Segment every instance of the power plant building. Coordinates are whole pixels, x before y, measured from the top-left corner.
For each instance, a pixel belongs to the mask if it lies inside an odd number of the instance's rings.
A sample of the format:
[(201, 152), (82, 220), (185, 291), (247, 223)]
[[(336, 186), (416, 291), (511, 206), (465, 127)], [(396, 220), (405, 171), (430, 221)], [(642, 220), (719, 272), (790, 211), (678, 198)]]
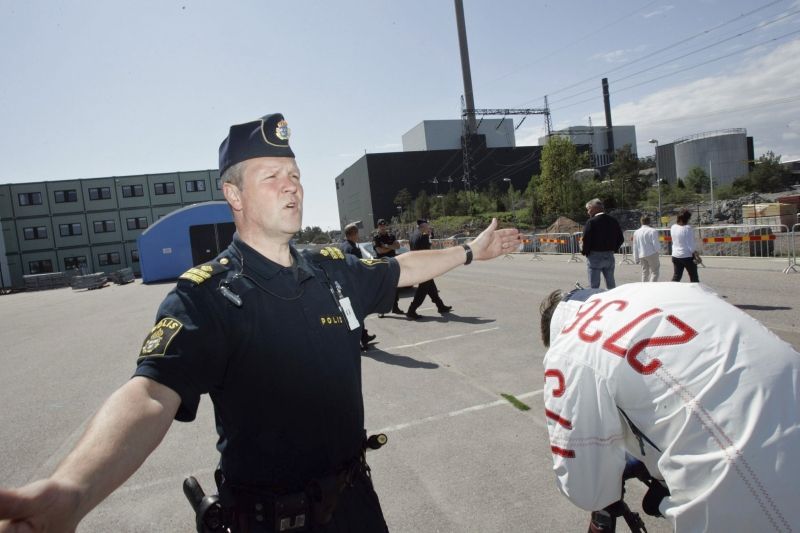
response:
[[(603, 170), (613, 162), (613, 152), (626, 145), (630, 145), (632, 154), (637, 154), (635, 125), (619, 125), (610, 127), (602, 126), (575, 126), (551, 132), (551, 136), (558, 136), (567, 138), (575, 145), (587, 145), (591, 147), (591, 159), (590, 163), (592, 167)], [(548, 136), (538, 138), (539, 145), (547, 144)]]
[(747, 174), (751, 168), (754, 155), (753, 138), (747, 136), (746, 130), (741, 128), (699, 133), (678, 139), (670, 143), (657, 146), (656, 153), (657, 172), (660, 178), (671, 184), (675, 184), (678, 179), (684, 179), (694, 167), (702, 168), (718, 185), (731, 184), (735, 179)]
[(471, 165), (470, 180), (464, 182), (463, 122), (459, 120), (443, 120), (423, 121), (402, 136), (404, 152), (365, 154), (335, 178), (337, 199), (341, 228), (352, 222), (361, 221), (366, 231), (373, 231), (379, 218), (390, 219), (399, 214), (394, 199), (400, 189), (407, 189), (414, 198), (423, 190), (430, 196), (443, 195), (452, 190), (471, 189), (485, 189), (492, 183), (505, 186), (508, 182), (517, 190), (526, 188), (532, 176), (540, 172), (541, 146), (515, 147), (515, 141), (513, 121), (509, 119), (484, 119), (479, 125), (477, 135), (471, 136), (469, 154)]

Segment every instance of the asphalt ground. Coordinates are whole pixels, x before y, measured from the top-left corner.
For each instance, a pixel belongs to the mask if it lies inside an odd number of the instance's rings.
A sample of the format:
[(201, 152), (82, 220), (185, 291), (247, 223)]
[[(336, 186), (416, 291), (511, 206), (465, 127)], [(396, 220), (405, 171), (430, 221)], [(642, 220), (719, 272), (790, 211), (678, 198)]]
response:
[[(516, 255), (457, 269), (436, 280), (444, 300), (454, 312), (442, 318), (429, 301), (418, 311), (424, 318), (414, 323), (399, 315), (370, 316), (365, 323), (378, 342), (362, 359), (367, 431), (387, 433), (389, 444), (367, 455), (390, 530), (402, 532), (562, 532), (587, 530), (588, 514), (572, 506), (555, 488), (541, 396), (543, 347), (538, 335), (538, 304), (553, 288), (568, 288), (586, 279), (585, 263), (567, 262), (568, 256), (545, 256), (540, 262), (529, 255)], [(131, 376), (140, 345), (153, 323), (157, 306), (172, 284), (144, 285), (138, 282), (91, 291), (56, 290), (0, 296), (0, 486), (17, 486), (49, 474), (73, 445), (102, 401)], [(207, 490), (213, 486), (212, 475), (217, 459), (213, 415), (206, 397), (193, 424), (175, 423), (167, 436), (139, 471), (82, 522), (79, 532), (194, 531), (194, 517), (181, 491), (183, 478), (193, 473)], [(707, 258), (699, 278), (733, 304), (746, 311), (800, 350), (800, 316), (795, 308), (800, 296), (800, 273), (782, 274), (786, 260)], [(639, 281), (639, 266), (617, 265), (617, 284)], [(640, 508), (642, 486), (635, 480), (628, 483), (628, 501), (634, 509)], [(670, 531), (665, 521), (645, 516), (649, 531)], [(522, 412), (500, 396), (509, 393), (532, 408)], [(671, 277), (669, 257), (662, 260), (662, 280)], [(404, 289), (399, 305), (406, 310), (413, 293)]]

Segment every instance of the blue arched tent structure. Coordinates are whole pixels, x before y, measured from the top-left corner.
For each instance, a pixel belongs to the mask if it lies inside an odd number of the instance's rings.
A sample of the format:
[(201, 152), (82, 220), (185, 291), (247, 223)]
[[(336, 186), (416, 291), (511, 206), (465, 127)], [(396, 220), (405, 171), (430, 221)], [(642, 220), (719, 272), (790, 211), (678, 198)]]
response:
[(233, 219), (228, 203), (221, 201), (214, 201), (192, 205), (170, 213), (159, 220), (143, 232), (137, 239), (142, 279), (144, 283), (175, 279), (194, 265), (210, 260), (229, 244), (233, 233)]

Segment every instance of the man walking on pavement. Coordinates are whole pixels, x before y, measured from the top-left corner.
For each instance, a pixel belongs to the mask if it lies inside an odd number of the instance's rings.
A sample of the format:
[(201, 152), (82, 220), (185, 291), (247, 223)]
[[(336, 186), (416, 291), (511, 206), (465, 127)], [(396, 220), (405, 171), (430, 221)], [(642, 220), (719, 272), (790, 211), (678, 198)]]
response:
[(633, 258), (635, 263), (641, 263), (642, 269), (642, 282), (654, 282), (658, 281), (660, 266), (660, 259), (659, 257), (660, 247), (658, 231), (650, 226), (651, 221), (649, 216), (645, 215), (640, 218), (641, 227), (634, 232), (633, 237)]
[(623, 233), (619, 224), (614, 218), (604, 212), (604, 207), (602, 201), (596, 198), (587, 202), (586, 207), (589, 217), (584, 229), (582, 241), (582, 254), (587, 257), (587, 266), (589, 281), (591, 288), (599, 288), (601, 272), (605, 280), (607, 289), (613, 289), (616, 285), (614, 276), (615, 264), (614, 255), (624, 241)]
[[(423, 302), (428, 295), (437, 306), (437, 310), (441, 315), (452, 311), (452, 306), (446, 306), (439, 296), (438, 290), (433, 279), (420, 283), (417, 288), (413, 299), (406, 314), (409, 319), (416, 320), (421, 316), (415, 312)], [(418, 229), (415, 231), (410, 240), (410, 248), (412, 251), (423, 250), (431, 250), (431, 243), (432, 231), (427, 220), (421, 219), (417, 221)]]

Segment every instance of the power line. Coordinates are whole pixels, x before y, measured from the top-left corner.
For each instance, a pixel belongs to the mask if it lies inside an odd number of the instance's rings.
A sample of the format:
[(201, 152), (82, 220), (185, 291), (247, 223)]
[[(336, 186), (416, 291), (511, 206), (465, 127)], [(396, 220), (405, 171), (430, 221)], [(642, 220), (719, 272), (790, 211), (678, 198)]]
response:
[(615, 72), (628, 67), (632, 65), (695, 39), (698, 37), (706, 35), (716, 30), (741, 19), (749, 16), (768, 7), (781, 2), (783, 0), (774, 0), (774, 1), (722, 23), (666, 46), (649, 54), (630, 61), (625, 64), (599, 74), (592, 76), (570, 85), (561, 88), (555, 91), (548, 92), (548, 95), (557, 94), (566, 90), (601, 77), (607, 77), (609, 73)]
[[(800, 8), (798, 10), (785, 14), (778, 18), (763, 24), (761, 23), (740, 33), (725, 38), (679, 56), (666, 60), (647, 68), (614, 80), (612, 81), (615, 83), (625, 80), (687, 57), (709, 49), (744, 35), (780, 21), (800, 13)], [(593, 86), (592, 88), (576, 93), (556, 101), (558, 103), (595, 90)]]
[[(621, 88), (615, 88), (615, 93), (621, 92), (665, 78), (683, 72), (745, 52), (750, 50), (795, 34), (800, 33), (800, 29), (785, 34), (727, 54), (699, 63), (653, 78)], [(556, 108), (556, 110), (560, 110), (591, 101), (596, 100), (596, 96)]]
[(653, 125), (673, 123), (688, 119), (702, 118), (734, 112), (746, 111), (763, 107), (767, 107), (775, 105), (784, 104), (800, 100), (800, 94), (793, 96), (762, 101), (748, 105), (725, 108), (712, 112), (700, 114), (694, 113), (679, 117), (671, 117), (668, 119), (640, 122), (642, 124), (650, 126)]

